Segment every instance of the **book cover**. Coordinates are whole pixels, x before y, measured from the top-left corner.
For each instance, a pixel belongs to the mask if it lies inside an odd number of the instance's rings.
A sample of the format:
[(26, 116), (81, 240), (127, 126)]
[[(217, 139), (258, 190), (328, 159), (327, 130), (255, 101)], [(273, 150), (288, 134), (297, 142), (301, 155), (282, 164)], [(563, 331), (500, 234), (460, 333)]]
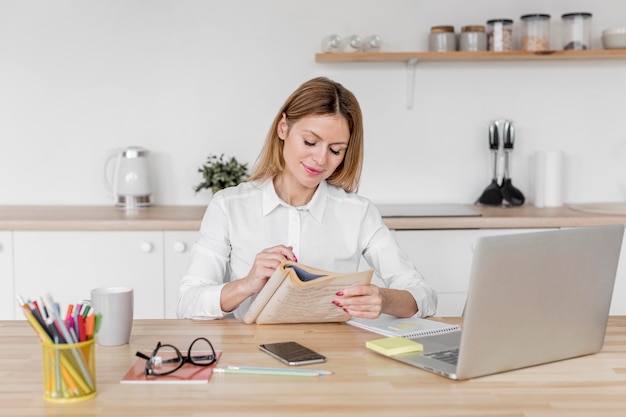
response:
[(391, 337), (366, 341), (366, 348), (387, 356), (397, 355), (399, 354), (423, 351), (423, 345), (401, 336), (394, 337)]
[(460, 325), (452, 325), (438, 321), (415, 317), (409, 318), (398, 318), (388, 315), (383, 314), (378, 319), (372, 319), (352, 318), (347, 323), (354, 326), (383, 335), (388, 337), (401, 336), (409, 339), (419, 337), (453, 332), (462, 330)]
[(285, 261), (279, 266), (253, 301), (243, 318), (244, 322), (248, 324), (254, 323), (261, 324), (296, 323), (343, 322), (349, 320), (351, 316), (331, 303), (336, 297), (336, 292), (352, 285), (365, 285), (370, 283), (373, 274), (373, 270), (362, 271), (349, 273), (334, 273), (316, 269), (295, 262)]
[[(222, 351), (216, 351), (217, 361), (209, 366), (197, 366), (190, 363), (185, 363), (182, 367), (172, 374), (163, 376), (150, 376), (145, 374), (146, 359), (138, 358), (133, 365), (121, 379), (119, 383), (167, 384), (207, 384), (221, 355)], [(166, 354), (158, 354), (166, 358)], [(150, 355), (152, 351), (146, 353)]]

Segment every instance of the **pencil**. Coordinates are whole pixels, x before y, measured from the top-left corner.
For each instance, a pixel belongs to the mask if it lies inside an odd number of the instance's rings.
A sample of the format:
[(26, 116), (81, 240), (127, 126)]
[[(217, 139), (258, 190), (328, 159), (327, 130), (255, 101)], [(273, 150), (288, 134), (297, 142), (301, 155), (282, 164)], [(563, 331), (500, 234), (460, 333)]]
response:
[(244, 370), (233, 368), (215, 368), (214, 372), (218, 373), (231, 374), (237, 374), (260, 375), (287, 376), (305, 376), (303, 377), (320, 376), (316, 373), (307, 372), (303, 373), (289, 372), (277, 370), (272, 371), (268, 370), (267, 371), (257, 370)]
[[(94, 389), (95, 386), (92, 380), (91, 375), (85, 364), (84, 358), (82, 353), (74, 348), (72, 348), (71, 351), (80, 369), (80, 372), (89, 388)], [(72, 337), (66, 327), (62, 325), (58, 326), (62, 337), (67, 341), (71, 341)], [(52, 305), (53, 301), (50, 294), (46, 294), (45, 301), (47, 305)], [(52, 318), (57, 325), (60, 320), (59, 317), (54, 315), (54, 310), (53, 312)]]
[(333, 373), (331, 371), (307, 369), (274, 368), (259, 367), (233, 366), (229, 366), (226, 368), (215, 368), (213, 372), (231, 374), (241, 374), (264, 375), (298, 376), (312, 376), (329, 375)]

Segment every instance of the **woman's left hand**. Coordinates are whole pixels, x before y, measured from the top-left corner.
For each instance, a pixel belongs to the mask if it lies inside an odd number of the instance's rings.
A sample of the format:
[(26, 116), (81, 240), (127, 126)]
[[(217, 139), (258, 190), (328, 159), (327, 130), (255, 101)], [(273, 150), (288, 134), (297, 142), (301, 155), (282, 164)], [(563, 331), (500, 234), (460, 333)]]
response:
[(332, 302), (336, 305), (353, 316), (365, 318), (377, 318), (383, 312), (384, 298), (384, 293), (382, 289), (377, 286), (371, 285), (361, 285), (349, 287), (337, 293), (337, 298)]
[(355, 317), (367, 318), (371, 319), (379, 317), (383, 313), (399, 317), (410, 317), (417, 313), (418, 307), (412, 294), (405, 290), (401, 290), (382, 288), (372, 284), (368, 285), (360, 285), (348, 287), (336, 293), (337, 298), (332, 302), (339, 308), (342, 308), (345, 312)]

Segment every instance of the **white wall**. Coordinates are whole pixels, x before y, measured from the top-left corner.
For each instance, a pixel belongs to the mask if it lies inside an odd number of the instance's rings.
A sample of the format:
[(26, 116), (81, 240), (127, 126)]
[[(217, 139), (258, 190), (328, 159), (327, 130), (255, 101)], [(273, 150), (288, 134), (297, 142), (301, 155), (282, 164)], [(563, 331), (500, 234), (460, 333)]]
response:
[(504, 116), (515, 120), (518, 135), (513, 158), (513, 183), (529, 195), (531, 155), (538, 149), (559, 148), (567, 153), (566, 202), (626, 200), (626, 128), (624, 124), (626, 60), (531, 62), (422, 63), (416, 68), (414, 109), (406, 110), (407, 74), (403, 63), (357, 64), (323, 64), (313, 61), (323, 36), (380, 33), (385, 51), (424, 51), (430, 26), (441, 24), (483, 24), (488, 18), (511, 17), (518, 23), (520, 14), (535, 12), (551, 13), (553, 37), (558, 40), (561, 13), (576, 11), (592, 11), (594, 44), (599, 49), (601, 29), (626, 25), (626, 2), (619, 0), (470, 0), (324, 0), (306, 1), (280, 0), (90, 0), (0, 0), (0, 204), (110, 204), (101, 180), (103, 163), (108, 150), (136, 144), (151, 149), (155, 180), (155, 199), (158, 204), (204, 204), (204, 197), (194, 195), (192, 187), (201, 180), (197, 170), (209, 153), (226, 153), (253, 164), (277, 108), (301, 82), (322, 74), (343, 83), (357, 95), (363, 108), (366, 132), (366, 162), (360, 193), (377, 202), (473, 202), (490, 180), (486, 127), (490, 119)]

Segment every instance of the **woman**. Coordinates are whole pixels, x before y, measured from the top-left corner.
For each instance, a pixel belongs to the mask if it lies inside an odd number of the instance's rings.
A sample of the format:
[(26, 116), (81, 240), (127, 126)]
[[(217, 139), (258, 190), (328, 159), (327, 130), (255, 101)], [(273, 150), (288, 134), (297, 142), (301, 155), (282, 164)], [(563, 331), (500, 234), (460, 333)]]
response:
[(373, 204), (355, 193), (358, 188), (363, 160), (363, 131), (361, 109), (354, 95), (340, 84), (325, 78), (315, 78), (303, 84), (289, 97), (276, 116), (249, 181), (215, 193), (202, 221), (198, 242), (194, 245), (187, 275), (182, 279), (177, 314), (182, 318), (220, 318), (232, 311), (237, 318), (243, 317), (254, 295), (258, 293), (282, 261), (291, 260), (320, 269), (335, 272), (357, 271), (362, 256), (378, 275), (371, 285), (349, 287), (339, 291), (333, 303), (355, 317), (375, 318), (384, 313), (399, 317), (428, 316), (435, 314), (437, 299), (436, 293), (425, 281), (408, 258), (401, 250)]

